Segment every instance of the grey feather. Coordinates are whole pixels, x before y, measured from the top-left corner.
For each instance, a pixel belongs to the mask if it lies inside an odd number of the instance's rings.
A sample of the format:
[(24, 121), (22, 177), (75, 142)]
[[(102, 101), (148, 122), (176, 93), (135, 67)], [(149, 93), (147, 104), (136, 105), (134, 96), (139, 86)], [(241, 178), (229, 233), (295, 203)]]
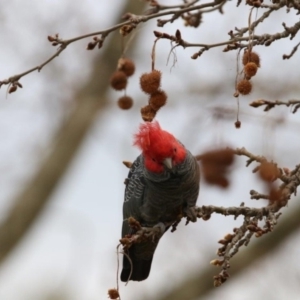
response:
[[(142, 226), (148, 227), (153, 226), (160, 222), (164, 223), (175, 222), (180, 214), (186, 209), (194, 207), (198, 198), (200, 175), (198, 164), (196, 160), (187, 149), (187, 154), (185, 159), (182, 163), (177, 165), (171, 170), (165, 168), (164, 172), (159, 174), (150, 172), (144, 167), (144, 160), (142, 154), (137, 158), (131, 167), (128, 176), (123, 207), (123, 216), (122, 237), (128, 234), (133, 234), (132, 230), (128, 224), (127, 219), (131, 216), (141, 223)], [(154, 252), (159, 241), (148, 241), (130, 246), (128, 253), (133, 265), (131, 280), (141, 281), (148, 277)], [(121, 281), (128, 281), (131, 269), (131, 265), (125, 255), (123, 261), (123, 269), (121, 275)]]

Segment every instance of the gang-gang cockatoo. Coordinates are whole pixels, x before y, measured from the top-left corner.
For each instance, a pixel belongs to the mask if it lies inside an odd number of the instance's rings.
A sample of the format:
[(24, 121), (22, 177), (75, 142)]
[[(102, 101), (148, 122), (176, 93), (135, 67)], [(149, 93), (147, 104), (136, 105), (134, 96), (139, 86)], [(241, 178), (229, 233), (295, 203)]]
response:
[[(199, 167), (195, 158), (173, 135), (161, 128), (158, 122), (147, 122), (140, 125), (139, 131), (134, 137), (134, 145), (138, 146), (142, 152), (133, 163), (130, 169), (126, 182), (125, 197), (123, 207), (123, 215), (122, 238), (135, 233), (128, 223), (128, 218), (132, 217), (140, 222), (141, 226), (146, 227), (150, 227), (159, 226), (162, 230), (161, 237), (165, 230), (169, 228), (171, 223), (178, 220), (178, 216), (184, 214), (188, 216), (190, 221), (196, 222), (196, 215), (194, 208), (198, 197), (200, 176)], [(121, 274), (121, 280), (126, 282), (127, 280), (139, 281), (145, 280), (149, 275), (153, 256), (158, 243), (159, 239), (152, 239), (133, 244), (127, 251), (123, 258), (123, 268)]]

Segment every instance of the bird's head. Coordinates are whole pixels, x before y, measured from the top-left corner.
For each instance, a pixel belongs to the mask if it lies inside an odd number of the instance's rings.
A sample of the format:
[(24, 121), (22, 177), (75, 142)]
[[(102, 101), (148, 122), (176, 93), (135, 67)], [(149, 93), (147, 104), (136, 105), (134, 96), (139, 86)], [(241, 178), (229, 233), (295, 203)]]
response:
[(158, 122), (147, 122), (140, 125), (138, 133), (134, 135), (134, 145), (138, 146), (142, 150), (144, 158), (145, 166), (148, 170), (155, 173), (159, 173), (163, 172), (165, 168), (170, 169), (174, 168), (178, 164), (182, 163), (186, 156), (186, 150), (183, 145), (180, 144), (173, 135), (166, 131), (162, 130)]

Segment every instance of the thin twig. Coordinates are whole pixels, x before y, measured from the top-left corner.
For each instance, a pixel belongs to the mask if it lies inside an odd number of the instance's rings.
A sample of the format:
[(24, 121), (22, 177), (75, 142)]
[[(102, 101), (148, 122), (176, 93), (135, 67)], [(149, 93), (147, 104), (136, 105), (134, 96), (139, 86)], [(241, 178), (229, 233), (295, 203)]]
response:
[[(72, 38), (68, 39), (61, 39), (57, 37), (47, 37), (53, 46), (59, 45), (56, 53), (51, 56), (39, 65), (19, 74), (17, 74), (6, 79), (0, 81), (0, 86), (5, 85), (13, 84), (17, 82), (24, 76), (35, 71), (41, 71), (42, 68), (54, 59), (67, 48), (67, 46), (75, 42), (89, 37), (102, 36), (101, 43), (102, 47), (104, 40), (108, 35), (116, 30), (121, 28), (127, 25), (136, 25), (143, 22), (147, 22), (148, 20), (168, 15), (180, 15), (186, 12), (194, 10), (199, 10), (204, 8), (217, 6), (214, 1), (195, 6), (193, 6), (197, 1), (193, 1), (192, 5), (184, 5), (184, 7), (176, 10), (170, 10), (163, 12), (155, 13), (148, 15), (144, 15), (138, 16), (130, 13), (126, 14), (127, 21), (120, 23), (106, 29), (86, 34)], [(227, 1), (222, 2), (222, 6)], [(169, 20), (165, 22), (171, 22)]]
[(251, 106), (255, 108), (263, 106), (265, 106), (264, 111), (268, 111), (275, 107), (276, 106), (288, 106), (286, 107), (294, 106), (292, 113), (296, 113), (297, 111), (300, 107), (300, 100), (290, 100), (286, 101), (276, 100), (274, 101), (262, 99), (258, 99), (248, 104)]
[(300, 41), (292, 50), (290, 54), (289, 55), (285, 54), (283, 56), (284, 61), (286, 59), (290, 59), (298, 49), (298, 48), (300, 44)]

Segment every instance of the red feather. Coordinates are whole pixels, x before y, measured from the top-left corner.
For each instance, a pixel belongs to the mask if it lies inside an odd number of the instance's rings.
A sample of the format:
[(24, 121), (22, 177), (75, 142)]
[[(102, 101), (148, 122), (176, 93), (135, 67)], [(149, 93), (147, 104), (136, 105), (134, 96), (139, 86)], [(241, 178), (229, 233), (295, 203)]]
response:
[(177, 141), (173, 135), (166, 131), (162, 130), (157, 120), (156, 122), (147, 122), (140, 125), (139, 131), (134, 137), (134, 145), (138, 146), (142, 151), (145, 158), (145, 165), (150, 171), (159, 173), (163, 171), (164, 167), (162, 163), (165, 158), (171, 157), (174, 163), (175, 164), (180, 163), (184, 160), (186, 153), (185, 148)]

